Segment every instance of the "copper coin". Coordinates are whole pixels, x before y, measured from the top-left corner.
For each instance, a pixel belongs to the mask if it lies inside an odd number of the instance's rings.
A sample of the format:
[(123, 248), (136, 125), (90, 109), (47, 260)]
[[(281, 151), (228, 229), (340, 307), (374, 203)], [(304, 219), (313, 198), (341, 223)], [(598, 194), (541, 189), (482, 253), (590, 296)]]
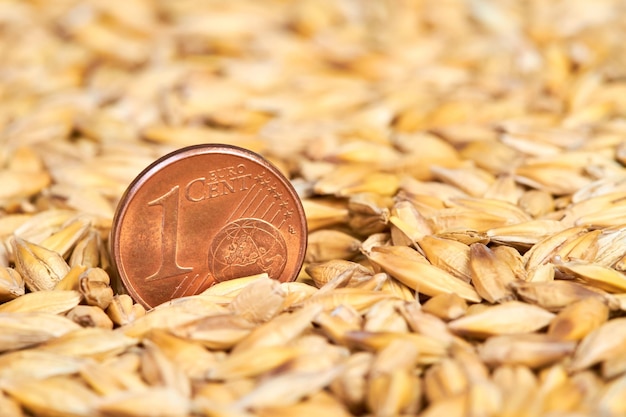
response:
[(149, 166), (132, 182), (120, 201), (113, 222), (110, 241), (113, 263), (126, 290), (138, 302), (149, 308), (175, 298), (196, 294), (218, 282), (265, 272), (272, 278), (282, 281), (294, 280), (298, 275), (305, 254), (307, 238), (306, 220), (301, 202), (290, 183), (272, 164), (253, 152), (233, 146), (212, 144), (187, 147), (162, 157)]

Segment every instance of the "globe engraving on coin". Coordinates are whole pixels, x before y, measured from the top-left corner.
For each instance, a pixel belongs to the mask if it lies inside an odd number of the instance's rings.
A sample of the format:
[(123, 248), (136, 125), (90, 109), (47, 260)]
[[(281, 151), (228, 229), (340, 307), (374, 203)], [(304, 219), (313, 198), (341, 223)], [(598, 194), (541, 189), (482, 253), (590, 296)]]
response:
[(264, 272), (271, 276), (280, 276), (285, 266), (286, 260), (283, 255), (286, 251), (286, 245), (279, 231), (269, 223), (258, 219), (244, 218), (228, 224), (219, 232), (213, 240), (209, 259), (215, 279), (221, 281), (235, 278), (251, 271), (258, 273)]
[(281, 281), (288, 281), (296, 278), (302, 265), (307, 241), (306, 221), (300, 200), (288, 180), (272, 165), (257, 154), (241, 148), (224, 145), (198, 145), (176, 151), (157, 160), (143, 171), (131, 184), (120, 201), (113, 222), (110, 241), (113, 263), (124, 287), (134, 299), (149, 308), (171, 299), (199, 293), (217, 282), (262, 273)]

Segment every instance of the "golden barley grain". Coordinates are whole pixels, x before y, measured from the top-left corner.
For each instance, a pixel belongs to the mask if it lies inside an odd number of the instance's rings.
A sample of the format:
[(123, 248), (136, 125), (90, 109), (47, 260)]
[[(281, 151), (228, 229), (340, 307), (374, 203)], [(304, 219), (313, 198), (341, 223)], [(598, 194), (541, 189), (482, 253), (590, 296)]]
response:
[(570, 261), (557, 267), (567, 273), (571, 274), (583, 282), (612, 293), (623, 292), (623, 289), (626, 288), (626, 276), (620, 272), (610, 268), (604, 267), (600, 265), (588, 263), (580, 261)]
[(488, 338), (479, 350), (480, 357), (489, 365), (520, 365), (531, 368), (539, 368), (556, 362), (572, 353), (575, 348), (575, 343), (568, 341), (558, 341), (545, 334), (514, 334), (510, 335), (501, 335)]
[(622, 251), (626, 242), (626, 231), (620, 228), (605, 230), (598, 238), (598, 250), (594, 260), (595, 263), (609, 267), (615, 264), (623, 255)]
[(137, 344), (138, 340), (126, 336), (121, 333), (111, 332), (105, 329), (95, 327), (93, 328), (81, 328), (72, 332), (66, 333), (56, 339), (48, 341), (41, 346), (41, 349), (48, 352), (57, 353), (81, 357), (91, 357), (100, 359), (120, 354), (128, 348)]
[(72, 248), (76, 243), (79, 240), (85, 235), (90, 225), (90, 219), (78, 217), (70, 222), (57, 232), (49, 236), (41, 242), (41, 246), (58, 253), (64, 257), (68, 256)]
[(400, 312), (407, 322), (409, 328), (413, 331), (437, 341), (443, 345), (448, 346), (458, 345), (459, 346), (468, 347), (467, 343), (453, 334), (448, 328), (447, 324), (442, 320), (433, 315), (425, 312), (415, 303), (405, 303), (399, 307)]
[(469, 195), (478, 197), (483, 195), (494, 181), (495, 179), (491, 174), (478, 168), (460, 168), (452, 169), (434, 166), (431, 171), (435, 177), (445, 183), (455, 186)]
[(305, 262), (310, 262), (312, 263), (329, 261), (337, 259), (352, 259), (359, 251), (361, 241), (344, 232), (333, 230), (318, 230), (310, 234), (308, 238), (307, 252), (305, 258)]
[(176, 336), (165, 330), (153, 330), (146, 335), (146, 338), (159, 347), (163, 353), (165, 355), (192, 379), (202, 379), (211, 368), (216, 365), (219, 356), (204, 348), (200, 343), (184, 339)]
[(523, 416), (530, 416), (539, 413), (542, 408), (541, 401), (537, 401), (538, 389), (538, 382), (536, 377), (530, 369), (522, 366), (505, 366), (498, 367), (494, 371), (493, 378), (494, 382), (500, 389), (503, 396), (507, 399), (502, 407), (502, 411), (513, 414), (516, 413)]
[(56, 314), (65, 313), (78, 305), (81, 300), (81, 295), (76, 291), (56, 291), (39, 291), (26, 294), (20, 297), (0, 305), (0, 313), (25, 312), (44, 312), (52, 314)]
[(485, 211), (498, 217), (506, 219), (507, 224), (522, 223), (531, 220), (527, 214), (516, 205), (504, 200), (483, 198), (466, 198), (461, 197), (451, 199), (451, 205), (479, 211)]
[(296, 357), (300, 352), (296, 348), (285, 346), (275, 346), (245, 351), (239, 354), (230, 355), (210, 369), (208, 371), (206, 376), (211, 379), (218, 380), (242, 378), (254, 376), (267, 372), (282, 365)]
[(351, 287), (356, 285), (361, 282), (369, 280), (373, 275), (372, 271), (365, 267), (357, 263), (341, 259), (334, 259), (326, 262), (308, 265), (305, 269), (307, 273), (311, 276), (316, 286), (320, 288), (337, 276), (351, 269), (352, 271), (350, 278), (346, 285)]
[(360, 330), (362, 325), (362, 319), (352, 308), (341, 306), (333, 311), (333, 314), (322, 312), (315, 318), (314, 323), (323, 329), (329, 339), (336, 343), (342, 344), (346, 344), (346, 335), (350, 332)]
[(0, 407), (3, 411), (4, 414), (8, 417), (23, 417), (24, 414), (20, 405), (17, 401), (6, 395), (4, 393), (0, 393)]
[[(554, 264), (550, 263), (545, 263), (534, 268), (528, 271), (526, 279), (527, 282), (531, 282), (538, 283), (543, 282), (545, 283), (554, 281), (556, 272)], [(512, 285), (515, 286), (515, 284)]]
[(15, 269), (7, 267), (0, 268), (0, 301), (6, 301), (14, 299), (25, 294), (24, 282), (20, 274)]
[(35, 379), (10, 384), (4, 389), (27, 410), (44, 417), (66, 415), (87, 416), (93, 413), (98, 400), (97, 395), (78, 379), (70, 376), (57, 376), (39, 380)]
[(340, 305), (344, 305), (352, 307), (358, 312), (362, 314), (383, 300), (391, 298), (391, 295), (385, 292), (364, 290), (356, 288), (338, 288), (330, 292), (322, 294), (317, 294), (308, 299), (305, 305), (314, 305), (323, 307), (326, 310), (332, 310)]
[(578, 346), (571, 364), (571, 369), (578, 370), (584, 369), (599, 362), (609, 359), (618, 353), (625, 336), (626, 328), (625, 330), (626, 319), (622, 318), (616, 318), (605, 323), (587, 335)]
[(465, 392), (457, 395), (448, 397), (439, 401), (431, 403), (429, 406), (425, 408), (421, 414), (422, 417), (433, 417), (441, 415), (446, 415), (452, 417), (458, 417), (466, 415), (467, 396)]
[(0, 204), (4, 207), (9, 207), (22, 199), (36, 194), (49, 185), (51, 180), (50, 175), (46, 172), (38, 172), (32, 173), (7, 170), (2, 170), (0, 173), (0, 181), (5, 185), (0, 193)]
[(508, 244), (514, 247), (528, 248), (545, 238), (553, 235), (559, 232), (564, 228), (560, 221), (545, 219), (547, 220), (532, 220), (509, 226), (504, 226), (491, 229), (485, 232), (492, 242), (504, 244)]
[(585, 336), (608, 320), (609, 309), (605, 302), (598, 298), (589, 297), (576, 302), (564, 308), (559, 313), (550, 324), (547, 333), (559, 340), (579, 340), (585, 337)]
[(234, 297), (245, 287), (254, 281), (269, 278), (265, 272), (261, 274), (255, 275), (247, 277), (243, 277), (220, 282), (210, 287), (200, 294), (202, 295), (213, 296), (219, 296)]
[(236, 315), (254, 323), (260, 323), (268, 321), (280, 313), (286, 296), (285, 292), (277, 281), (267, 278), (262, 278), (249, 284), (238, 294), (233, 299), (228, 308)]
[(143, 340), (144, 349), (141, 356), (141, 363), (140, 370), (142, 378), (149, 386), (169, 388), (177, 392), (184, 397), (191, 397), (191, 383), (186, 374), (173, 363), (168, 356), (163, 353), (159, 346), (148, 340)]
[(0, 374), (5, 381), (17, 381), (31, 379), (43, 379), (54, 376), (69, 375), (77, 373), (85, 364), (85, 359), (73, 357), (61, 354), (52, 353), (41, 351), (37, 349), (24, 349), (22, 350), (6, 353), (0, 359), (2, 366), (2, 370)]
[(253, 409), (270, 405), (288, 405), (296, 403), (301, 399), (319, 390), (328, 384), (337, 377), (340, 371), (340, 367), (333, 367), (333, 368), (321, 370), (314, 372), (293, 372), (280, 375), (268, 379), (260, 383), (256, 388), (246, 395), (241, 398), (236, 404), (240, 407), (249, 408)]
[(378, 351), (385, 348), (388, 344), (395, 340), (403, 340), (413, 343), (421, 353), (418, 359), (419, 363), (426, 364), (437, 362), (445, 355), (446, 348), (445, 344), (432, 338), (413, 333), (374, 332), (354, 331), (350, 331), (344, 336), (348, 346), (355, 346), (371, 350)]
[(275, 406), (267, 407), (256, 410), (256, 414), (260, 416), (267, 417), (273, 416), (280, 417), (286, 417), (296, 415), (307, 417), (311, 417), (324, 414), (335, 415), (339, 417), (348, 417), (350, 415), (344, 404), (324, 391), (320, 391), (309, 398), (290, 406)]
[(406, 285), (385, 273), (376, 273), (372, 278), (371, 281), (376, 283), (376, 287), (371, 289), (380, 289), (380, 291), (386, 292), (395, 296), (396, 297), (406, 301), (412, 301), (416, 300), (417, 293)]
[(560, 246), (557, 252), (556, 256), (565, 261), (572, 260), (592, 261), (596, 257), (598, 250), (598, 238), (602, 232), (599, 230), (594, 230), (582, 235), (569, 239)]
[(469, 262), (472, 283), (479, 295), (491, 303), (500, 302), (504, 302), (512, 299), (513, 293), (510, 284), (516, 280), (515, 274), (509, 265), (497, 258), (494, 252), (486, 246), (480, 243), (475, 243), (470, 246), (470, 257)]
[(469, 336), (483, 338), (493, 335), (511, 334), (520, 333), (528, 333), (533, 332), (546, 326), (553, 320), (554, 314), (535, 306), (515, 301), (508, 301), (499, 305), (488, 307), (482, 311), (471, 315), (464, 316), (449, 323), (449, 328), (456, 333)]
[(415, 345), (405, 340), (396, 340), (379, 352), (373, 361), (369, 377), (367, 399), (368, 408), (377, 416), (389, 416), (407, 413), (413, 413), (420, 407), (419, 400), (421, 393), (421, 387), (420, 380), (411, 372), (417, 361), (418, 352)]
[(392, 203), (391, 197), (374, 192), (360, 192), (350, 196), (348, 202), (349, 217), (348, 224), (353, 231), (361, 235), (368, 235), (385, 230), (390, 216), (389, 208)]
[(602, 363), (601, 370), (603, 378), (611, 379), (619, 375), (623, 375), (626, 370), (626, 359), (624, 354), (621, 352), (606, 360)]
[(142, 391), (148, 388), (139, 375), (134, 371), (115, 369), (97, 362), (89, 362), (80, 367), (80, 376), (98, 395), (107, 396), (117, 394), (124, 391)]
[(403, 303), (401, 300), (393, 299), (387, 299), (374, 304), (365, 315), (365, 320), (363, 324), (363, 329), (367, 331), (385, 331), (385, 330), (403, 333), (408, 331), (408, 326), (406, 321), (400, 312)]
[(457, 232), (469, 229), (473, 231), (482, 232), (509, 224), (507, 219), (491, 212), (462, 207), (452, 207), (439, 210), (429, 217), (434, 229), (437, 234)]
[(424, 303), (422, 307), (425, 312), (432, 314), (444, 320), (453, 320), (465, 314), (468, 307), (466, 301), (453, 292), (452, 294), (440, 294), (431, 298), (426, 302)]
[(467, 405), (469, 415), (481, 412), (485, 412), (492, 413), (503, 408), (504, 399), (498, 387), (491, 381), (483, 381), (470, 386), (467, 394), (468, 396), (468, 401)]
[(97, 306), (104, 310), (109, 306), (113, 298), (113, 290), (109, 285), (110, 279), (106, 271), (100, 268), (89, 268), (78, 277), (78, 289), (87, 304), (90, 305)]
[(107, 314), (98, 306), (92, 306), (78, 305), (66, 313), (66, 316), (83, 327), (97, 327), (112, 330), (114, 324)]
[(588, 231), (584, 228), (580, 227), (570, 227), (572, 228), (567, 228), (553, 235), (546, 237), (537, 243), (524, 254), (527, 270), (531, 270), (538, 266), (551, 260), (552, 256), (554, 256), (561, 245), (569, 239), (575, 238)]
[[(120, 330), (125, 334), (132, 337), (140, 336), (154, 329), (172, 329), (182, 325), (204, 317), (230, 313), (224, 305), (215, 303), (212, 298), (201, 296), (193, 296), (176, 299), (153, 308), (148, 315), (143, 307), (136, 308), (134, 303), (128, 310), (129, 305), (128, 301), (133, 299), (120, 297), (121, 304), (119, 312), (122, 318), (130, 316), (133, 320), (122, 326)], [(232, 300), (228, 297), (226, 304)]]
[(171, 330), (176, 336), (189, 340), (198, 342), (211, 349), (229, 349), (245, 338), (255, 328), (255, 324), (242, 317), (237, 316), (229, 312), (224, 314), (217, 314), (187, 322), (179, 323)]
[(24, 279), (25, 284), (31, 291), (48, 290), (52, 289), (69, 271), (69, 267), (65, 261), (58, 253), (16, 237), (15, 239), (16, 251), (16, 269)]
[(169, 388), (161, 388), (157, 387), (148, 389), (143, 391), (131, 391), (121, 392), (108, 397), (97, 405), (97, 411), (104, 416), (139, 416), (148, 414), (157, 416), (168, 417), (179, 417), (187, 416), (191, 408), (189, 400), (179, 394), (176, 390)]
[(375, 247), (368, 255), (370, 260), (380, 266), (388, 273), (395, 278), (412, 288), (422, 293), (432, 296), (443, 293), (456, 293), (466, 300), (476, 302), (480, 301), (480, 297), (470, 285), (446, 272), (419, 259), (421, 255), (411, 249), (404, 247)]
[(445, 271), (466, 282), (470, 282), (471, 278), (470, 261), (470, 250), (469, 246), (461, 242), (427, 235), (418, 240), (419, 247), (431, 264), (440, 268)]
[(88, 268), (92, 268), (100, 266), (100, 248), (102, 244), (100, 236), (96, 231), (90, 229), (83, 238), (77, 242), (72, 252), (69, 262), (70, 266), (82, 265)]
[(48, 313), (36, 312), (14, 313), (2, 313), (3, 319), (1, 324), (3, 331), (0, 346), (0, 350), (5, 351), (19, 349), (44, 342), (80, 328), (77, 324), (64, 317)]
[[(515, 204), (517, 204), (523, 195), (524, 189), (520, 185), (516, 183), (514, 177), (511, 175), (499, 175), (484, 194), (483, 197), (490, 200), (498, 200)], [(519, 208), (522, 208), (521, 203)]]
[(145, 309), (138, 304), (134, 304), (131, 298), (126, 294), (120, 294), (114, 296), (106, 311), (107, 314), (116, 325), (123, 326), (132, 322), (136, 319), (145, 315)]
[(278, 346), (286, 343), (301, 334), (305, 329), (309, 327), (312, 321), (322, 310), (322, 306), (315, 304), (311, 304), (293, 313), (283, 313), (275, 319), (256, 328), (247, 336), (242, 339), (233, 349), (233, 353), (239, 352), (254, 348), (266, 346)]
[(558, 280), (543, 282), (517, 282), (512, 285), (517, 295), (523, 300), (530, 303), (535, 304), (550, 311), (559, 311), (571, 304), (589, 297), (603, 299), (607, 294), (602, 291), (582, 285), (572, 281)]
[(302, 203), (306, 214), (308, 229), (312, 231), (337, 224), (344, 223), (348, 220), (348, 210), (344, 208), (336, 207), (326, 204), (305, 199)]
[(79, 280), (82, 275), (86, 270), (86, 267), (80, 265), (76, 265), (71, 267), (67, 274), (54, 286), (54, 290), (75, 291), (79, 291)]
[(429, 368), (426, 372), (424, 378), (424, 387), (426, 397), (430, 403), (436, 403), (448, 397), (452, 397), (467, 391), (468, 385), (468, 380), (461, 367), (454, 361), (448, 358), (444, 358), (443, 360)]
[(366, 377), (371, 367), (374, 355), (368, 352), (354, 352), (344, 363), (344, 367), (340, 374), (329, 386), (332, 393), (345, 404), (351, 410), (358, 410), (364, 402), (366, 391)]

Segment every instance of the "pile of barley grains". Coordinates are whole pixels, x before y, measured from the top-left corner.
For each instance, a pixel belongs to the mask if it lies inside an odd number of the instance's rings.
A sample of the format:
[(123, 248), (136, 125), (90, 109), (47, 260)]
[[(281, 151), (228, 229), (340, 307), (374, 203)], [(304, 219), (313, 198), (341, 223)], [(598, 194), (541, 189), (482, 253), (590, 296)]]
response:
[[(620, 0), (175, 0), (0, 0), (0, 415), (5, 416), (146, 416), (165, 417), (398, 416), (445, 417), (621, 416), (626, 414), (626, 131), (626, 3)], [(310, 235), (305, 267), (296, 282), (280, 283), (261, 275), (220, 283), (201, 294), (172, 301), (147, 312), (116, 285), (107, 249), (110, 227), (118, 200), (133, 178), (156, 158), (186, 145), (212, 142), (234, 144), (263, 154), (291, 178), (305, 205)]]

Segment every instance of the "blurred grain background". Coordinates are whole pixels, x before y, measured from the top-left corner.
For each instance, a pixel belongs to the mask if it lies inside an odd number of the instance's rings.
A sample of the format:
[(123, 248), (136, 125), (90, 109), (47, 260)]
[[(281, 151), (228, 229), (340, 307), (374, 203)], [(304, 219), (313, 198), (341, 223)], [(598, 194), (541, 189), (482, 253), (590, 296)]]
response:
[[(0, 1), (0, 409), (3, 416), (285, 416), (289, 415), (552, 416), (617, 416), (626, 414), (626, 231), (626, 46), (626, 2), (618, 0), (334, 0), (236, 0)], [(310, 234), (306, 264), (297, 282), (281, 284), (262, 276), (242, 278), (146, 313), (115, 285), (107, 251), (109, 231), (117, 203), (131, 180), (154, 159), (183, 146), (213, 142), (239, 145), (263, 154), (291, 178), (305, 205)]]

